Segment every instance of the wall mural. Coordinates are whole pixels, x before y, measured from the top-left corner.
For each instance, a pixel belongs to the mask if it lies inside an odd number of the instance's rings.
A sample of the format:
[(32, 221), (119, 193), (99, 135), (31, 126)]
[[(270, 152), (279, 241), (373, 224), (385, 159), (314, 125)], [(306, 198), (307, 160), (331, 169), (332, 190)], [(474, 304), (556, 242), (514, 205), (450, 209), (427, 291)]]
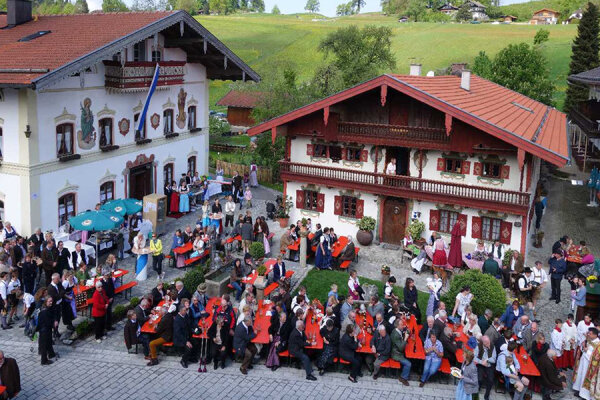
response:
[(96, 133), (94, 125), (94, 117), (93, 113), (91, 109), (92, 102), (90, 98), (85, 98), (81, 107), (81, 129), (77, 133), (77, 138), (78, 146), (82, 149), (86, 150), (90, 149), (94, 147), (96, 142)]
[(150, 122), (153, 129), (157, 129), (160, 124), (160, 116), (156, 113), (154, 113), (150, 118)]
[(130, 122), (128, 119), (124, 118), (120, 120), (118, 124), (119, 131), (124, 137), (129, 132), (130, 128)]
[(178, 94), (178, 114), (176, 118), (176, 124), (179, 129), (184, 129), (186, 125), (187, 117), (185, 109), (187, 94), (182, 87)]

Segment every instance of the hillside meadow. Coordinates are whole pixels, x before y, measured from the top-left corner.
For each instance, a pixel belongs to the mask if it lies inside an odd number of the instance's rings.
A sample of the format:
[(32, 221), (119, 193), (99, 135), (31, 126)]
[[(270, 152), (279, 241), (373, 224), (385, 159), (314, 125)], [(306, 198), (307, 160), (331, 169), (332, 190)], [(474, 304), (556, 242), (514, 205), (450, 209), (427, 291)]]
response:
[[(485, 51), (492, 56), (510, 43), (531, 42), (539, 27), (523, 24), (474, 24), (398, 23), (397, 18), (375, 13), (337, 18), (328, 18), (317, 15), (306, 15), (239, 14), (224, 16), (197, 16), (198, 20), (261, 75), (270, 73), (274, 66), (286, 63), (294, 66), (302, 80), (312, 76), (315, 67), (324, 62), (323, 55), (317, 51), (318, 44), (323, 37), (337, 28), (354, 24), (361, 26), (371, 24), (390, 26), (393, 30), (392, 48), (398, 63), (393, 73), (408, 73), (410, 62), (422, 63), (423, 72), (444, 68), (455, 62), (472, 62), (479, 51)], [(555, 96), (558, 107), (562, 106), (571, 52), (571, 44), (577, 29), (576, 25), (552, 25), (543, 27), (550, 31), (550, 40), (543, 45), (542, 51), (548, 60), (548, 67), (557, 89)], [(212, 105), (228, 91), (230, 82), (215, 81), (211, 84), (210, 99)]]

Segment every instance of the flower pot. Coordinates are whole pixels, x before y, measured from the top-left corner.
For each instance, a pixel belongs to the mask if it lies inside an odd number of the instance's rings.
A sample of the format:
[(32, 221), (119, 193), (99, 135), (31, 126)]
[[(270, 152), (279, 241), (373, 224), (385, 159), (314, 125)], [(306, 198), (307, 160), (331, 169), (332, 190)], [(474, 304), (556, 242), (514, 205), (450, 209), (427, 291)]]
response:
[(382, 275), (388, 276), (390, 275), (390, 271), (381, 271)]
[(370, 231), (358, 230), (357, 235), (356, 233), (356, 238), (359, 243), (364, 246), (368, 246), (372, 243), (373, 237), (373, 233)]
[(289, 221), (289, 217), (287, 218), (278, 218), (279, 223), (281, 228), (286, 228), (288, 225)]

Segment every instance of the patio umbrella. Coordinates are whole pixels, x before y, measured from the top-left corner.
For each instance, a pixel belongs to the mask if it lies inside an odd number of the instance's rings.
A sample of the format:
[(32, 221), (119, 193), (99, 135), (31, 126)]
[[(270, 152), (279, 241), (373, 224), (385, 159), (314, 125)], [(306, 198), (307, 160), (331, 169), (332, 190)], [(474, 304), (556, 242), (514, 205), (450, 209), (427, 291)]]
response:
[(127, 199), (122, 199), (112, 200), (107, 202), (101, 206), (101, 210), (109, 211), (121, 215), (119, 216), (131, 215), (135, 214), (141, 211), (143, 205), (142, 201), (135, 199), (129, 198)]
[(460, 268), (463, 262), (462, 257), (462, 251), (461, 240), (462, 240), (460, 223), (461, 222), (457, 221), (454, 226), (451, 232), (451, 236), (450, 249), (448, 257), (448, 262), (452, 267), (456, 268)]
[[(102, 231), (114, 229), (124, 222), (123, 217), (115, 213), (103, 210), (97, 211), (85, 211), (73, 217), (69, 218), (69, 223), (74, 229), (86, 231)], [(98, 265), (98, 239), (96, 239), (96, 268)]]

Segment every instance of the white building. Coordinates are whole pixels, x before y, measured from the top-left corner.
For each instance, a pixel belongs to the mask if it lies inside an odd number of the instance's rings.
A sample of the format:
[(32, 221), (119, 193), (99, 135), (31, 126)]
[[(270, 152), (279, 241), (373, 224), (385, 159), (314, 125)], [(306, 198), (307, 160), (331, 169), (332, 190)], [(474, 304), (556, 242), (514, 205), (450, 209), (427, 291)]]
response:
[[(94, 207), (97, 203), (115, 198), (140, 198), (152, 192), (162, 193), (165, 181), (175, 180), (188, 170), (205, 174), (208, 169), (208, 88), (210, 79), (259, 79), (258, 75), (186, 12), (117, 13), (31, 17), (31, 3), (24, 0), (8, 0), (8, 14), (0, 16), (0, 218), (11, 222), (20, 234), (30, 234), (35, 227), (55, 230), (71, 216)], [(160, 66), (159, 83), (148, 109), (144, 129), (136, 135), (136, 130), (157, 62)]]
[[(401, 243), (407, 225), (415, 218), (426, 224), (426, 239), (435, 231), (448, 236), (456, 222), (460, 223), (465, 251), (470, 251), (478, 238), (488, 242), (498, 239), (508, 247), (526, 253), (541, 160), (560, 166), (569, 160), (565, 115), (555, 109), (464, 71), (461, 76), (420, 76), (420, 66), (412, 65), (410, 75), (384, 75), (251, 128), (247, 132), (252, 136), (270, 130), (272, 136), (283, 135), (287, 138), (286, 159), (280, 163), (285, 193), (294, 200), (291, 222), (306, 216), (323, 226), (334, 227), (338, 235), (356, 235), (356, 224), (362, 216), (371, 216), (378, 222), (374, 234), (380, 242)], [(392, 174), (385, 174), (392, 158), (398, 160)]]

